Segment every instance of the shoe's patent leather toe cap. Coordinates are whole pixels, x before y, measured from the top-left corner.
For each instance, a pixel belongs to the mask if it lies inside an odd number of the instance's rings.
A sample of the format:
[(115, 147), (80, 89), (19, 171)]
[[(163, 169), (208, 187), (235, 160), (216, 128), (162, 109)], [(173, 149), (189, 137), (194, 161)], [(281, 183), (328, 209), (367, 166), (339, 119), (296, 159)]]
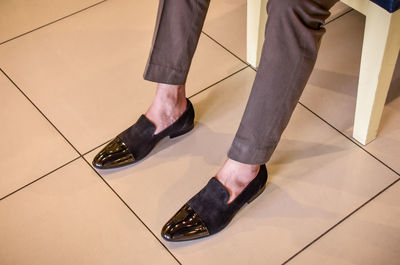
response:
[(210, 235), (209, 231), (197, 213), (189, 205), (185, 204), (164, 226), (162, 229), (161, 234), (164, 239), (170, 241), (183, 241), (195, 239), (203, 237)]
[(135, 159), (131, 152), (129, 150), (126, 144), (118, 137), (116, 137), (101, 150), (94, 158), (92, 163), (94, 167), (101, 169), (105, 169), (118, 167), (134, 163)]

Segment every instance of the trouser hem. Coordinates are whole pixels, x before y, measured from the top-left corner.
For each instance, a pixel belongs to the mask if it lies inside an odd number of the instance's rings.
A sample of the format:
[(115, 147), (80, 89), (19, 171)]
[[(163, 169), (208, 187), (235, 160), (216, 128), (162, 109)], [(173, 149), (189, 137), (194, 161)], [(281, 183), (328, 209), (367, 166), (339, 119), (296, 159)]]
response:
[(277, 143), (272, 143), (266, 146), (262, 149), (245, 144), (234, 140), (227, 154), (228, 158), (246, 164), (259, 165), (267, 163), (272, 155), (276, 147)]
[(148, 63), (148, 64), (144, 73), (143, 76), (144, 79), (149, 81), (166, 84), (175, 85), (184, 85), (186, 81), (187, 77), (187, 72), (183, 71), (180, 71), (176, 69), (151, 63)]

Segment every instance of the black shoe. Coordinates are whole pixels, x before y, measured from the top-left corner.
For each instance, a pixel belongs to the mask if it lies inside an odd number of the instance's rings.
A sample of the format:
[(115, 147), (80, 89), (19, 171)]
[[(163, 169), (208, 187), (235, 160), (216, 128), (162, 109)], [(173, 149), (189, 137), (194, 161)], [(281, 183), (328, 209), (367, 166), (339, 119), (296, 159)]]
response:
[(185, 134), (194, 128), (194, 110), (191, 102), (187, 98), (187, 107), (183, 114), (171, 125), (158, 134), (154, 135), (156, 128), (154, 124), (144, 115), (141, 115), (137, 122), (121, 133), (109, 143), (97, 154), (92, 163), (94, 167), (101, 169), (113, 168), (135, 163), (144, 158), (154, 147), (160, 140), (167, 136), (173, 138)]
[(204, 188), (193, 197), (167, 222), (162, 229), (161, 234), (164, 239), (168, 241), (183, 241), (201, 238), (214, 234), (225, 228), (245, 203), (249, 203), (261, 194), (265, 189), (268, 176), (266, 167), (263, 163), (260, 167), (259, 173), (237, 197), (231, 203), (227, 204), (230, 197), (228, 190), (218, 181), (216, 177), (213, 177)]

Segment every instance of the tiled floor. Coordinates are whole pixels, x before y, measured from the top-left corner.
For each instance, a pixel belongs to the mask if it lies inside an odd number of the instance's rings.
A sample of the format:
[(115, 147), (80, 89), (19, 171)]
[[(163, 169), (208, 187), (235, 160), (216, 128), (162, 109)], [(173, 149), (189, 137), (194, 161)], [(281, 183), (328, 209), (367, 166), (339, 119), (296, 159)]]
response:
[(149, 103), (154, 93), (154, 84), (142, 80), (142, 74), (150, 46), (158, 1), (109, 0), (105, 1), (56, 1), (40, 0), (28, 5), (23, 1), (1, 1), (0, 6), (0, 117), (2, 139), (0, 157), (0, 264), (283, 264), (397, 264), (400, 257), (400, 126), (400, 65), (396, 68), (377, 139), (367, 146), (360, 146), (351, 139), (364, 21), (363, 16), (341, 4), (334, 8), (315, 69), (277, 149), (268, 165), (270, 176), (268, 188), (258, 200), (244, 208), (223, 232), (206, 239), (185, 243), (167, 243), (159, 236), (162, 225), (183, 203), (203, 186), (223, 162), (240, 120), (256, 72), (245, 63), (245, 0), (216, 0), (212, 2), (187, 83), (187, 91), (196, 109), (196, 128), (186, 136), (160, 143), (143, 163), (117, 170), (97, 171), (90, 166), (90, 161), (102, 145), (137, 119)]

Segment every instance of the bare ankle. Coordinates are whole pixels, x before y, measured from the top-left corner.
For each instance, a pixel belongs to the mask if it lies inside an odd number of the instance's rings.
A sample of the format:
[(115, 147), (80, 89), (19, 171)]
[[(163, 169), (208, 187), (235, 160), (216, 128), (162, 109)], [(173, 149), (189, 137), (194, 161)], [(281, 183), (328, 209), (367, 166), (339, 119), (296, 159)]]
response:
[(185, 85), (180, 85), (158, 84), (156, 94), (153, 101), (148, 109), (145, 114), (146, 117), (155, 124), (156, 128), (155, 135), (173, 123), (177, 119), (180, 117), (187, 107), (187, 103), (185, 93)]
[(246, 171), (250, 173), (256, 173), (259, 171), (259, 167), (261, 167), (257, 164), (248, 164), (239, 162), (228, 158), (223, 166), (223, 168), (225, 168), (237, 171)]
[(169, 116), (172, 118), (176, 118), (176, 116), (180, 116), (186, 108), (187, 105), (185, 91), (185, 85), (180, 85), (158, 84), (156, 94), (150, 107), (149, 110), (151, 110), (164, 115)]
[(242, 163), (229, 159), (228, 158), (224, 164), (218, 172), (216, 176), (219, 181), (226, 187), (230, 194), (230, 198), (229, 203), (235, 199), (240, 193), (257, 175), (259, 171), (260, 167), (259, 165), (246, 164)]
[(155, 97), (155, 101), (160, 101), (160, 104), (161, 103), (178, 106), (186, 105), (186, 100), (185, 85), (177, 85), (163, 84), (159, 83), (157, 87), (157, 89)]

